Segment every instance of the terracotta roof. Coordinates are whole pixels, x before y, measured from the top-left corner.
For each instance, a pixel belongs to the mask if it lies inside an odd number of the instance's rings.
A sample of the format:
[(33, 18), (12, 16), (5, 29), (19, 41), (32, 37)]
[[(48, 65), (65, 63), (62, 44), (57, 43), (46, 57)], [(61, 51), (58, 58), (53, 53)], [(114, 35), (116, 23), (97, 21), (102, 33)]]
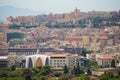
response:
[(114, 59), (114, 57), (112, 56), (104, 55), (95, 56), (98, 58), (101, 59)]
[(99, 39), (107, 40), (109, 38), (106, 36), (100, 36)]
[(95, 52), (94, 54), (91, 54), (91, 56), (95, 58), (96, 56)]
[(96, 34), (103, 36), (101, 35), (105, 35), (105, 33), (103, 32), (99, 32)]
[(82, 38), (79, 36), (67, 36), (66, 39), (74, 40), (78, 40)]
[(120, 42), (120, 40), (118, 39), (116, 39), (115, 42)]

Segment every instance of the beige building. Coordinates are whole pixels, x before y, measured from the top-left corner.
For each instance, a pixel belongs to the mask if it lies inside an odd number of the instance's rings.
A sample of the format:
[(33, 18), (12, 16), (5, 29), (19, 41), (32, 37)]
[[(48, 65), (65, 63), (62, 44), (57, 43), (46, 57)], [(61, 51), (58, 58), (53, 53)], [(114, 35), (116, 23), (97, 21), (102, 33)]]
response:
[(96, 55), (96, 60), (98, 64), (98, 65), (102, 65), (104, 67), (110, 67), (111, 65), (111, 63), (114, 58), (114, 56), (108, 55), (102, 54), (104, 55)]
[(76, 66), (77, 62), (78, 55), (75, 54), (75, 55), (70, 54), (66, 53), (62, 54), (64, 53), (60, 54), (52, 54), (48, 55), (50, 56), (50, 66), (51, 66), (55, 69), (61, 69), (66, 65), (70, 67)]

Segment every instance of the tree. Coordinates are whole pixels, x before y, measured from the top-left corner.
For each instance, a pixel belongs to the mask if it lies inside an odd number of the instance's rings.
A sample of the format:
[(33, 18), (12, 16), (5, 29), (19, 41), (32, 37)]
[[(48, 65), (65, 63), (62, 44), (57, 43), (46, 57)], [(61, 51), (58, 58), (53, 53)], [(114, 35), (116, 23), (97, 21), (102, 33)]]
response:
[(39, 72), (38, 75), (40, 76), (42, 76), (40, 75), (45, 76), (51, 73), (52, 72), (50, 66), (46, 66), (48, 65), (36, 68), (40, 71)]
[(115, 68), (116, 67), (115, 63), (115, 60), (112, 60), (111, 65), (112, 68)]
[(90, 78), (86, 75), (85, 74), (81, 74), (79, 78), (79, 80), (90, 80)]
[(98, 62), (90, 60), (89, 59), (89, 64), (90, 68), (95, 69), (101, 68), (101, 66), (96, 63)]
[(73, 71), (72, 69), (72, 74), (76, 76), (78, 76), (81, 72), (80, 67), (78, 62), (77, 67), (74, 66)]
[(8, 72), (10, 71), (9, 68), (0, 68), (0, 77), (8, 77)]
[(58, 72), (54, 73), (55, 77), (59, 77), (63, 74), (61, 72)]
[(82, 56), (86, 57), (87, 50), (84, 48), (82, 50)]
[(40, 76), (44, 76), (48, 75), (48, 74), (47, 70), (44, 69), (42, 70), (37, 74)]
[(13, 46), (20, 44), (18, 45), (24, 44), (24, 41), (21, 39), (11, 39), (9, 42), (9, 46), (11, 47), (15, 47)]
[(70, 73), (69, 72), (67, 65), (65, 65), (64, 68), (64, 74)]
[(51, 73), (52, 71), (50, 66), (46, 65), (47, 66), (42, 66), (42, 70), (43, 69), (47, 71), (47, 74)]
[(42, 76), (38, 79), (41, 80), (48, 80), (47, 76)]
[(24, 34), (20, 32), (11, 32), (7, 33), (7, 42), (8, 42), (12, 39), (16, 39), (14, 38), (18, 39), (22, 39), (24, 36)]
[(8, 77), (8, 73), (5, 71), (1, 71), (0, 73), (0, 77)]
[(23, 72), (24, 79), (27, 80), (31, 80), (32, 71), (31, 73), (30, 69), (25, 69)]
[(15, 65), (12, 65), (11, 68), (12, 72), (13, 71), (16, 69)]
[(71, 72), (72, 75), (75, 75), (76, 69), (76, 67), (74, 66), (72, 71)]
[(91, 50), (89, 50), (85, 53), (90, 54), (94, 52)]
[(8, 76), (13, 78), (18, 77), (22, 77), (22, 71), (20, 70), (15, 70), (10, 72), (9, 71)]
[(77, 64), (76, 70), (76, 74), (80, 74), (81, 73), (80, 70), (79, 61)]
[(89, 67), (87, 70), (87, 74), (90, 75), (91, 75), (91, 71)]
[(111, 80), (109, 79), (114, 80), (111, 78), (114, 78), (114, 75), (111, 73), (107, 73), (109, 74), (104, 74), (98, 78), (101, 80)]
[(71, 73), (76, 76), (80, 75), (81, 73), (80, 66), (79, 65), (79, 61), (77, 64), (77, 67), (74, 66), (72, 72)]
[(59, 77), (59, 79), (57, 80), (69, 80), (68, 76), (63, 76)]

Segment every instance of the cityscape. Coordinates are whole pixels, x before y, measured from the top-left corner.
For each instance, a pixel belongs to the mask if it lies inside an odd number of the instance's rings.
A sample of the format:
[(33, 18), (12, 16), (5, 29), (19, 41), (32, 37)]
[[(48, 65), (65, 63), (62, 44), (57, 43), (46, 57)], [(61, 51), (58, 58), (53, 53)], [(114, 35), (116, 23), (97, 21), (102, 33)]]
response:
[[(97, 5), (100, 7), (91, 9), (89, 8), (91, 4), (84, 8), (81, 6), (79, 7), (81, 1), (76, 1), (70, 0), (71, 2), (67, 4), (70, 7), (72, 6), (68, 4), (74, 5), (74, 8), (69, 8), (67, 7), (62, 9), (63, 6), (65, 5), (63, 0), (61, 0), (61, 4), (59, 6), (44, 2), (41, 1), (41, 8), (39, 9), (45, 8), (46, 12), (42, 13), (32, 14), (34, 13), (23, 15), (22, 13), (17, 15), (11, 14), (8, 12), (5, 17), (0, 14), (0, 71), (0, 80), (120, 80), (120, 70), (120, 7), (116, 1), (115, 1), (113, 6), (105, 5), (112, 3), (112, 0), (107, 3), (103, 1), (103, 6), (110, 7), (111, 10), (105, 8), (101, 9), (100, 5)], [(32, 8), (38, 9), (29, 4), (33, 3), (35, 5), (31, 0), (28, 5), (21, 4), (23, 3), (13, 2), (9, 3), (9, 0), (4, 1), (0, 1), (0, 4), (3, 6), (17, 4), (19, 4), (15, 6), (17, 7), (21, 5), (26, 8), (25, 6), (30, 7), (28, 8), (34, 9)], [(10, 10), (8, 10), (0, 6), (2, 12), (6, 11), (12, 11), (14, 7), (10, 7)], [(30, 11), (34, 12), (33, 10), (22, 10), (23, 13), (30, 13)], [(48, 4), (47, 8), (46, 6), (42, 7), (42, 3)], [(52, 5), (57, 8), (55, 9), (49, 6)], [(119, 7), (117, 9), (111, 8), (115, 6)], [(16, 8), (16, 11), (21, 9), (24, 8)], [(97, 4), (96, 0), (92, 0)], [(37, 2), (35, 6), (38, 6)], [(94, 5), (90, 8), (95, 7)], [(81, 10), (81, 8), (84, 9), (85, 10)]]

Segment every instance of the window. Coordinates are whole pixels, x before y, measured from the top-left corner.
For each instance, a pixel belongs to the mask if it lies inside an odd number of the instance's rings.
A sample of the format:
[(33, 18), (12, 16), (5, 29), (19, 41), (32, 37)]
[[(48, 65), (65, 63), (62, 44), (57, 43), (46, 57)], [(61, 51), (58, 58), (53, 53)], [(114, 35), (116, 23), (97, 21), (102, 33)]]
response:
[(56, 60), (53, 61), (56, 62)]
[(62, 61), (65, 62), (65, 60)]

